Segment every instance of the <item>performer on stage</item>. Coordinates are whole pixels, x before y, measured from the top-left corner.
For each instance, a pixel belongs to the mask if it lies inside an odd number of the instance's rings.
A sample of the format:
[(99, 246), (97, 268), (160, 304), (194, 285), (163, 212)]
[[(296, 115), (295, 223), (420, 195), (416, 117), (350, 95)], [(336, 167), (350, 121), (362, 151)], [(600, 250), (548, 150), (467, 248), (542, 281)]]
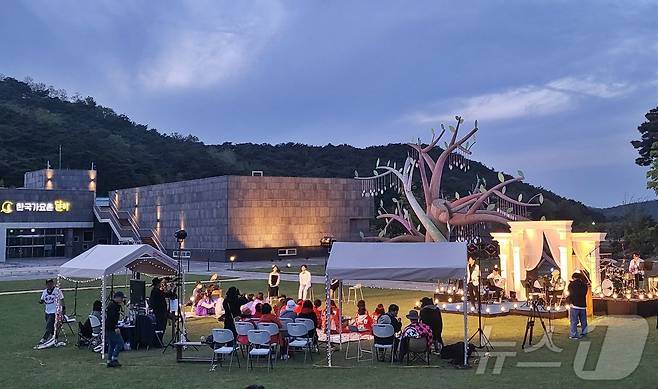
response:
[(58, 288), (56, 288), (53, 279), (48, 279), (46, 282), (46, 289), (43, 290), (39, 303), (45, 305), (45, 316), (46, 326), (44, 334), (42, 338), (39, 342), (40, 345), (48, 341), (52, 336), (56, 335), (55, 324), (58, 304), (63, 313), (64, 311), (64, 305), (63, 301), (64, 297), (62, 291)]
[(479, 293), (479, 281), (480, 271), (479, 267), (476, 263), (475, 259), (471, 255), (468, 258), (468, 277), (467, 284), (468, 294), (468, 298), (474, 305)]
[(551, 278), (549, 282), (550, 284), (549, 288), (554, 291), (563, 291), (565, 287), (565, 283), (564, 280), (562, 280), (560, 272), (557, 268), (551, 272)]
[(498, 298), (500, 303), (502, 301), (504, 286), (504, 280), (500, 274), (500, 270), (496, 264), (493, 268), (491, 273), (486, 277), (489, 282), (489, 290), (494, 291), (494, 298)]
[(274, 299), (278, 297), (279, 293), (280, 275), (280, 271), (277, 265), (272, 265), (272, 270), (269, 274), (268, 279), (268, 296), (271, 302)]
[(308, 296), (308, 291), (312, 285), (312, 281), (311, 283), (312, 278), (311, 274), (308, 270), (307, 265), (302, 265), (300, 269), (299, 278), (299, 284), (298, 299), (306, 300)]
[(643, 271), (641, 263), (644, 262), (640, 257), (639, 252), (634, 252), (632, 255), (632, 259), (629, 265), (628, 271), (633, 275), (635, 283), (635, 289), (642, 289), (642, 284), (644, 277), (644, 269)]

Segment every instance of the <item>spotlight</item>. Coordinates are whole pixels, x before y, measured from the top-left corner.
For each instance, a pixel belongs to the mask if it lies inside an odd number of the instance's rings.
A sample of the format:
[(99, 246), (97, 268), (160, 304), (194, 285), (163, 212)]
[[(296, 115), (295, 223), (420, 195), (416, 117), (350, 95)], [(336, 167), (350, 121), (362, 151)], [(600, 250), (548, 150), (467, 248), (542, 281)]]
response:
[(490, 308), (487, 307), (485, 311), (487, 312), (485, 313), (490, 313)]
[(438, 299), (434, 299), (434, 303), (437, 304), (439, 303), (439, 300)]
[(506, 308), (503, 306), (501, 306), (500, 310), (501, 312), (505, 312)]
[(439, 293), (440, 292), (439, 288), (436, 288), (435, 291), (435, 293)]
[(446, 309), (447, 307), (446, 303), (445, 305), (444, 303), (442, 306), (443, 309)]
[(448, 299), (448, 303), (452, 303), (453, 301), (452, 297), (449, 297)]
[(185, 240), (187, 236), (187, 232), (185, 230), (181, 229), (181, 230), (176, 231), (174, 235), (178, 242), (181, 242)]
[(513, 308), (515, 309), (518, 308), (518, 304), (514, 303), (516, 304), (513, 304)]

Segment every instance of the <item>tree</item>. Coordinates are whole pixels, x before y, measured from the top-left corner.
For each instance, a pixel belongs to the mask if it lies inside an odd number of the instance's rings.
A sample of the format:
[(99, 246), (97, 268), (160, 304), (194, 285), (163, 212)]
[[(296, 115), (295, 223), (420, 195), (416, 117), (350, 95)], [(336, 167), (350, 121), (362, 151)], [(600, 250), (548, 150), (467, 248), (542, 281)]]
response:
[(647, 120), (637, 128), (641, 135), (641, 139), (632, 141), (631, 144), (637, 149), (640, 156), (634, 161), (641, 166), (649, 166), (652, 162), (656, 160), (656, 156), (650, 154), (656, 142), (658, 142), (658, 107), (650, 110), (645, 116)]
[[(456, 126), (448, 126), (451, 133), (450, 141), (444, 143), (444, 147), (436, 160), (430, 154), (447, 131), (442, 124), (442, 132), (437, 137), (434, 132), (430, 143), (426, 145), (420, 143), (407, 145), (412, 149), (412, 154), (408, 156), (402, 168), (398, 169), (396, 165), (391, 166), (390, 161), (383, 165), (377, 160), (373, 176), (359, 178), (357, 170), (354, 176), (364, 182), (364, 194), (366, 188), (371, 195), (381, 191), (393, 180), (392, 185), (399, 185), (410, 207), (420, 224), (415, 226), (410, 212), (394, 197), (395, 208), (393, 212), (387, 212), (381, 202), (377, 218), (386, 220), (386, 225), (376, 240), (386, 240), (384, 236), (389, 225), (394, 222), (401, 224), (407, 233), (394, 237), (390, 241), (449, 241), (451, 227), (474, 225), (480, 223), (492, 223), (505, 224), (513, 220), (526, 220), (525, 212), (526, 207), (539, 207), (543, 201), (543, 195), (539, 193), (524, 203), (522, 193), (515, 200), (505, 194), (507, 186), (523, 180), (523, 174), (520, 170), (517, 176), (505, 176), (502, 172), (498, 174), (498, 183), (487, 189), (485, 181), (479, 178), (473, 190), (467, 195), (462, 197), (457, 192), (452, 200), (443, 197), (441, 188), (447, 162), (452, 169), (454, 160), (455, 166), (464, 169), (467, 163), (464, 156), (472, 154), (471, 149), (475, 143), (474, 137), (478, 129), (476, 120), (474, 127), (463, 136), (459, 135), (460, 127), (464, 120), (456, 115)], [(414, 172), (418, 170), (422, 185), (423, 205), (413, 192)], [(536, 204), (531, 202), (537, 198)], [(421, 233), (421, 225), (425, 232)]]

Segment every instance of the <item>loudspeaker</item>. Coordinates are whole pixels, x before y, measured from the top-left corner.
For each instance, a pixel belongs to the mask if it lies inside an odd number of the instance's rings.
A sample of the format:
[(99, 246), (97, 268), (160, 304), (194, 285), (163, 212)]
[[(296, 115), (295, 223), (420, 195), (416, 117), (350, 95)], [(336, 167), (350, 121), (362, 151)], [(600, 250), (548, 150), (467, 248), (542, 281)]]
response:
[(144, 280), (130, 279), (130, 300), (131, 304), (139, 304), (145, 302), (145, 292), (146, 288)]

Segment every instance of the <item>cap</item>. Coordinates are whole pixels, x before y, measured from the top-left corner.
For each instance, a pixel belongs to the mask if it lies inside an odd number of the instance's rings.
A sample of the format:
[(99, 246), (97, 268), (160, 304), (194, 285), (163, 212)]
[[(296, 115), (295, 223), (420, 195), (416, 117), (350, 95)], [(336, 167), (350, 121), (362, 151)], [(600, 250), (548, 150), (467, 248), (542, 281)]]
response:
[(118, 298), (125, 299), (125, 296), (123, 292), (122, 291), (118, 291), (113, 294), (113, 298)]

